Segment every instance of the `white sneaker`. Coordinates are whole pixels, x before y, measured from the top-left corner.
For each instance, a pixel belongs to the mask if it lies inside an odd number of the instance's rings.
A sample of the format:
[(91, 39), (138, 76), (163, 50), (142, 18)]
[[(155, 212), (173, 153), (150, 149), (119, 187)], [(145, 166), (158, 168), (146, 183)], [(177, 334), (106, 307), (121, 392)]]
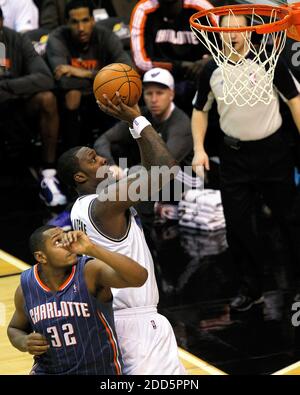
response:
[(40, 192), (40, 196), (47, 206), (53, 207), (61, 205), (65, 205), (67, 202), (66, 196), (61, 192), (59, 182), (56, 177), (56, 169), (47, 169), (42, 171), (42, 179), (40, 184), (41, 188)]

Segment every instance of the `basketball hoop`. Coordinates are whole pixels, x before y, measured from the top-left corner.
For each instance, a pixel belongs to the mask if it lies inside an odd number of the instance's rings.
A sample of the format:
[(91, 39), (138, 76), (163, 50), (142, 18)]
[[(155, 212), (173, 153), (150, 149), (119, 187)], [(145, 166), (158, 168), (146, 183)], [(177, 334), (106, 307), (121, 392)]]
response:
[[(235, 103), (239, 106), (249, 105), (253, 106), (260, 102), (267, 104), (271, 102), (274, 96), (273, 82), (275, 69), (279, 56), (285, 46), (286, 36), (300, 41), (300, 3), (294, 3), (290, 5), (281, 6), (257, 5), (247, 4), (218, 7), (196, 13), (190, 19), (191, 29), (203, 45), (209, 50), (222, 73), (223, 81), (223, 95), (222, 99), (227, 104)], [(244, 39), (244, 47), (238, 51), (234, 48), (236, 44), (231, 37), (234, 32), (240, 33)], [(248, 21), (249, 26), (240, 26), (236, 17), (244, 14)], [(260, 43), (254, 44), (251, 39), (253, 31), (261, 36)], [(219, 26), (219, 19), (223, 16), (228, 16), (228, 26)], [(229, 27), (229, 20), (234, 22)]]

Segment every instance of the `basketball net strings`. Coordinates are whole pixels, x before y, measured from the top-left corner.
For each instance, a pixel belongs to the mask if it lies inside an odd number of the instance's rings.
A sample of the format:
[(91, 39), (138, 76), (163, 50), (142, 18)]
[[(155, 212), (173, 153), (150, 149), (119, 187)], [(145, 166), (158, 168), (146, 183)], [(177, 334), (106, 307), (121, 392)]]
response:
[[(286, 30), (259, 35), (261, 39), (259, 45), (254, 45), (251, 40), (251, 32), (242, 32), (241, 34), (244, 40), (244, 47), (242, 56), (235, 48), (232, 43), (231, 35), (227, 33), (229, 38), (227, 43), (224, 39), (224, 32), (210, 32), (203, 30), (197, 29), (191, 26), (192, 30), (201, 43), (209, 50), (218, 66), (220, 67), (223, 79), (223, 97), (218, 98), (228, 104), (234, 103), (241, 107), (245, 105), (253, 106), (259, 102), (269, 104), (274, 97), (274, 92), (273, 83), (275, 68), (279, 56), (285, 46), (286, 36)], [(252, 9), (251, 20), (250, 26), (257, 24), (264, 24), (266, 21)], [(206, 17), (207, 26), (214, 26), (211, 21), (219, 18), (210, 12)], [(232, 10), (228, 10), (228, 15), (231, 20), (234, 20), (236, 26), (240, 27), (235, 14)], [(274, 22), (278, 19), (276, 10), (273, 10), (269, 18), (268, 23)], [(199, 19), (194, 21), (200, 23)], [(220, 38), (222, 43), (220, 49)]]

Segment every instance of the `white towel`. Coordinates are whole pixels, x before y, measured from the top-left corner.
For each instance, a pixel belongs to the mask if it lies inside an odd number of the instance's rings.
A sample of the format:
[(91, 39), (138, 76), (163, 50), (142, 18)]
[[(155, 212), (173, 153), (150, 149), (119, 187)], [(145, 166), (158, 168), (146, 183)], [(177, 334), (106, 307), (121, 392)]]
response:
[(211, 231), (225, 228), (226, 226), (221, 198), (221, 194), (219, 190), (203, 189), (205, 190), (191, 190), (186, 193), (183, 200), (179, 202), (178, 208), (179, 220), (179, 224), (194, 228), (202, 229), (206, 231)]
[(197, 204), (200, 205), (205, 205), (209, 207), (217, 207), (217, 206), (222, 204), (220, 191), (215, 191), (214, 189), (212, 193), (210, 189), (207, 193), (203, 193), (199, 195), (196, 199)]
[(184, 201), (189, 202), (195, 202), (197, 197), (199, 197), (201, 194), (202, 190), (198, 189), (193, 190), (193, 189), (189, 190), (184, 194)]
[(182, 220), (187, 221), (193, 221), (194, 217), (193, 215), (185, 213), (185, 215), (184, 213), (181, 217)]

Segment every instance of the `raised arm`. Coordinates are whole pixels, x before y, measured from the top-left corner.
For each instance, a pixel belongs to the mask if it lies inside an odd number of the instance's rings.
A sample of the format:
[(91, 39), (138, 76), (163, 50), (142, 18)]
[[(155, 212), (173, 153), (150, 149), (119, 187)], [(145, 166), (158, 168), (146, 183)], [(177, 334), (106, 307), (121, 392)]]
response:
[(95, 294), (97, 290), (106, 287), (120, 288), (131, 287), (139, 287), (143, 285), (147, 279), (148, 274), (146, 269), (130, 258), (124, 255), (106, 250), (102, 247), (91, 242), (89, 238), (81, 231), (72, 231), (67, 233), (63, 234), (60, 247), (62, 246), (71, 252), (78, 254), (85, 255), (96, 258), (86, 263), (85, 274), (88, 287), (91, 293)]
[[(100, 109), (107, 114), (121, 120), (127, 122), (129, 128), (134, 128), (139, 129), (139, 136), (134, 136), (137, 142), (140, 150), (142, 163), (143, 166), (148, 169), (152, 166), (167, 166), (170, 168), (177, 163), (168, 150), (162, 139), (149, 122), (147, 126), (143, 127), (141, 122), (136, 119), (142, 115), (138, 106), (130, 107), (124, 104), (121, 99), (119, 92), (115, 92), (118, 97), (118, 101), (115, 106), (106, 96), (107, 104), (105, 105), (98, 102)], [(140, 123), (140, 127), (132, 124), (136, 124)]]
[(14, 300), (15, 304), (15, 311), (11, 320), (8, 326), (7, 333), (9, 339), (12, 345), (19, 350), (23, 352), (28, 352), (33, 355), (40, 355), (46, 352), (50, 346), (44, 336), (38, 333), (31, 332), (31, 328), (30, 323), (25, 313), (24, 308), (25, 303), (21, 285), (20, 285), (15, 292), (15, 296)]
[(194, 155), (192, 163), (193, 170), (198, 174), (201, 175), (202, 171), (198, 171), (198, 166), (204, 166), (206, 170), (209, 170), (209, 160), (208, 156), (205, 151), (204, 144), (205, 137), (208, 125), (208, 112), (200, 111), (194, 108), (192, 115), (192, 131), (194, 146)]
[(103, 231), (111, 236), (117, 227), (116, 221), (112, 222), (112, 219), (119, 217), (124, 230), (124, 223), (125, 213), (128, 208), (134, 204), (155, 194), (165, 185), (169, 183), (171, 179), (175, 177), (179, 169), (176, 161), (171, 155), (162, 139), (145, 118), (141, 116), (138, 106), (130, 107), (124, 104), (119, 97), (119, 102), (115, 105), (107, 99), (107, 105), (99, 104), (100, 108), (106, 113), (126, 122), (131, 129), (135, 123), (135, 138), (140, 149), (142, 169), (105, 188), (100, 185), (97, 191), (98, 195), (98, 199), (93, 202), (91, 211), (92, 217), (97, 226), (103, 230)]

